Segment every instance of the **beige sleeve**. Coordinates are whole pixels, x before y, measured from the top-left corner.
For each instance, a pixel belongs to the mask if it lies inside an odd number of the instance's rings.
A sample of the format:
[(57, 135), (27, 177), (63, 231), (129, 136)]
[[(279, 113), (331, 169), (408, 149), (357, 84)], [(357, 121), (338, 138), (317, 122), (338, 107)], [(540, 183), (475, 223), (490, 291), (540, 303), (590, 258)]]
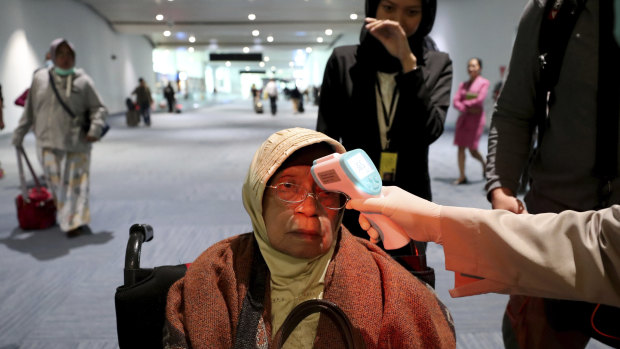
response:
[[(494, 292), (579, 300), (620, 306), (620, 206), (616, 205), (604, 210), (583, 212), (566, 211), (559, 214), (518, 215), (502, 210), (487, 210), (441, 206), (441, 229), (447, 270), (455, 271), (458, 276), (451, 295), (455, 297)], [(462, 282), (461, 273), (485, 279), (467, 279), (471, 282)]]

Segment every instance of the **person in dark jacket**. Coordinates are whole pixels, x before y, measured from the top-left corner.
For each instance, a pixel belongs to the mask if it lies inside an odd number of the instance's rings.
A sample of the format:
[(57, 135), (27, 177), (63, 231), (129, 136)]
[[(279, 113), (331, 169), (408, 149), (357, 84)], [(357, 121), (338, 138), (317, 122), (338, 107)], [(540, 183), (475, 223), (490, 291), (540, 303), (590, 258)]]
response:
[[(366, 0), (366, 23), (361, 32), (360, 45), (336, 47), (327, 63), (321, 89), (317, 125), (318, 130), (341, 142), (348, 149), (360, 148), (366, 151), (382, 175), (384, 185), (396, 185), (409, 192), (428, 200), (432, 200), (428, 167), (428, 148), (443, 132), (447, 110), (449, 106), (452, 80), (452, 63), (448, 54), (434, 50), (428, 35), (433, 26), (437, 5), (436, 0)], [(346, 212), (343, 224), (359, 237), (367, 238), (367, 234), (358, 227), (358, 213)], [(396, 250), (390, 253), (394, 256), (414, 254), (412, 246), (405, 246), (405, 251)], [(419, 253), (423, 254), (424, 244), (417, 244)]]
[(167, 101), (168, 107), (169, 114), (170, 113), (174, 112), (175, 94), (174, 88), (172, 86), (170, 82), (169, 81), (167, 85), (164, 89), (164, 97)]
[(137, 104), (139, 105), (141, 115), (143, 116), (145, 125), (150, 127), (151, 123), (150, 114), (150, 109), (153, 102), (150, 90), (143, 78), (139, 78), (139, 84), (132, 93), (136, 95)]

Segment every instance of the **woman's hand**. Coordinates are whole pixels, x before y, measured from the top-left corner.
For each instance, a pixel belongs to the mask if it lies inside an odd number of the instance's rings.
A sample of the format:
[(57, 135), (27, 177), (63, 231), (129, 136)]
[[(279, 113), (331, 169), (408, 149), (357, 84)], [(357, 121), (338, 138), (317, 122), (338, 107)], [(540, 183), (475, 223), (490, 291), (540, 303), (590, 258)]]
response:
[(95, 142), (99, 140), (100, 139), (95, 137), (89, 136), (87, 135), (85, 138), (86, 141), (90, 143), (91, 143)]
[(514, 196), (512, 192), (508, 189), (503, 187), (495, 188), (491, 193), (491, 201), (493, 209), (502, 209), (510, 211), (517, 214), (528, 213), (523, 204), (519, 199)]
[(380, 41), (391, 55), (400, 60), (403, 67), (403, 72), (408, 72), (415, 69), (417, 66), (417, 58), (413, 54), (409, 45), (405, 31), (398, 22), (390, 20), (381, 20), (373, 18), (366, 18), (365, 21), (368, 32)]
[[(440, 228), (440, 222), (441, 206), (416, 196), (398, 187), (392, 186), (382, 188), (382, 197), (377, 197), (362, 199), (352, 199), (347, 204), (347, 209), (354, 209), (364, 213), (379, 213), (389, 218), (403, 229), (410, 238), (417, 241), (433, 242), (441, 244), (442, 240)], [(378, 241), (379, 235), (364, 215), (360, 215), (359, 222), (362, 229), (366, 230), (373, 242)]]

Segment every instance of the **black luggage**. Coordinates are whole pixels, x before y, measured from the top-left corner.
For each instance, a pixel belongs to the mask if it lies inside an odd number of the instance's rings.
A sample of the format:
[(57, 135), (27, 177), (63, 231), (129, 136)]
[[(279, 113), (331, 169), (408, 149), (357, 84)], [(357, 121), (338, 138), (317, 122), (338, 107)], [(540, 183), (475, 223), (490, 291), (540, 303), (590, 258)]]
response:
[(127, 108), (126, 117), (126, 122), (127, 126), (132, 127), (138, 126), (138, 125), (140, 121), (140, 116), (138, 108), (131, 98), (126, 98), (126, 104)]
[(254, 109), (257, 114), (262, 114), (263, 112), (263, 103), (259, 100), (257, 100), (254, 104)]
[(127, 126), (132, 127), (138, 126), (138, 125), (140, 121), (140, 116), (139, 111), (134, 109), (135, 110), (128, 110), (126, 113), (126, 122)]

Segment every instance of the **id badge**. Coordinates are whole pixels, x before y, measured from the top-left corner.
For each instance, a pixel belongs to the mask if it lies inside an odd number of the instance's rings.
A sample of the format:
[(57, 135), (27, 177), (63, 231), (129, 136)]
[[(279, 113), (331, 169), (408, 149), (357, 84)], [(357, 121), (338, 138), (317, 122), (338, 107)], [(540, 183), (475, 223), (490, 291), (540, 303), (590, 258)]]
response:
[(395, 180), (397, 161), (397, 153), (389, 152), (381, 152), (380, 164), (379, 169), (380, 175), (383, 181), (393, 182)]

